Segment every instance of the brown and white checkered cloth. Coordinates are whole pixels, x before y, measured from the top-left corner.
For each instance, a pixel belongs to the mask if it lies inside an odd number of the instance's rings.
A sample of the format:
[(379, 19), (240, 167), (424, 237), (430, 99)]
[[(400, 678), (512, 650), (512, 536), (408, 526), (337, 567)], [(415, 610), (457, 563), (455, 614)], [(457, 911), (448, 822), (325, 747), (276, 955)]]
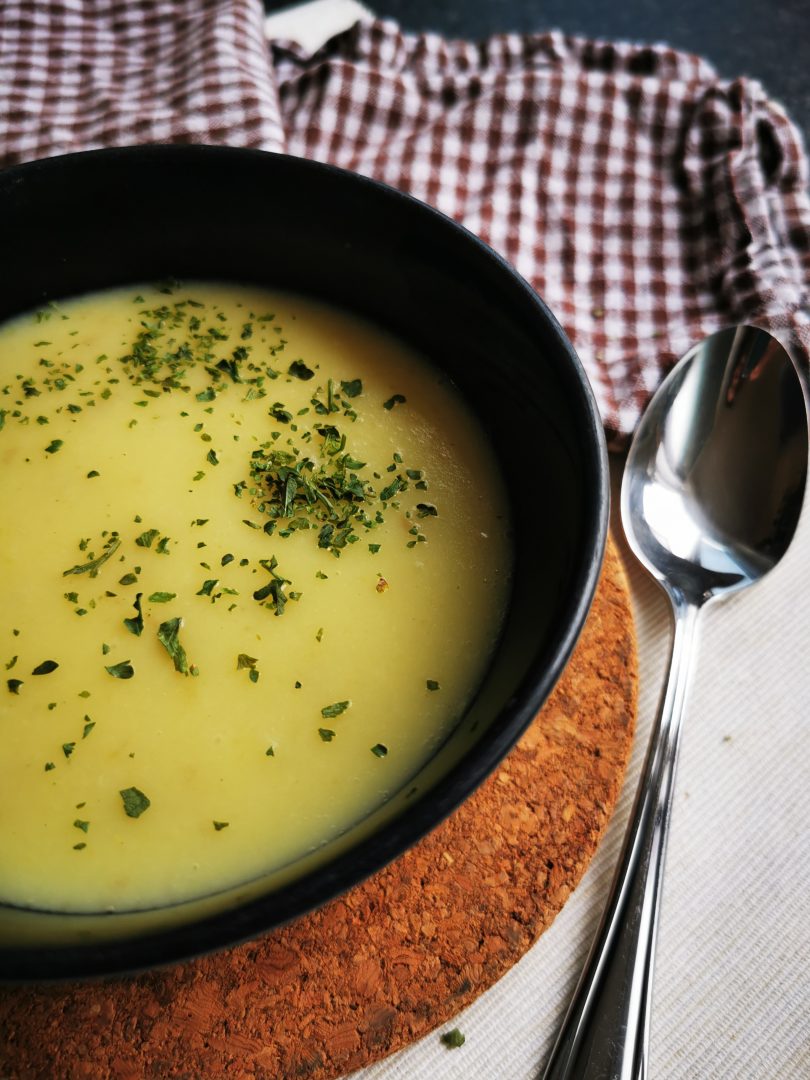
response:
[(806, 161), (797, 130), (755, 81), (722, 81), (704, 60), (665, 48), (576, 40), (561, 34), (499, 35), (477, 44), (403, 33), (393, 23), (364, 19), (313, 54), (290, 42), (266, 42), (260, 0), (4, 0), (0, 16), (0, 165), (91, 147), (165, 141), (222, 143), (283, 151), (337, 164), (405, 189), (465, 224), (507, 258), (538, 290), (566, 328), (589, 373), (612, 445), (620, 445), (671, 362), (704, 334), (735, 322), (751, 321), (781, 330), (806, 357), (810, 346), (810, 214)]

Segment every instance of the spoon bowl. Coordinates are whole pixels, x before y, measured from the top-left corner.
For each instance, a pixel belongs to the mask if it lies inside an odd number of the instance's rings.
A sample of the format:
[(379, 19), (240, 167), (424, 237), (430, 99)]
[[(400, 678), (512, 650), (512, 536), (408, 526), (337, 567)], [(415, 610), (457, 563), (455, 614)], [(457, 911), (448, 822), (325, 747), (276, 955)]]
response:
[(621, 516), (627, 539), (636, 556), (670, 594), (699, 605), (714, 596), (754, 584), (781, 559), (794, 534), (801, 507), (807, 469), (808, 447), (806, 409), (797, 373), (785, 349), (768, 332), (749, 326), (718, 331), (688, 352), (670, 374), (644, 414), (628, 457), (622, 485)]
[(621, 491), (621, 518), (631, 549), (668, 595), (675, 620), (670, 669), (609, 899), (582, 977), (544, 1074), (545, 1080), (645, 1080), (647, 1074), (652, 976), (666, 843), (682, 717), (700, 613), (705, 603), (756, 583), (780, 561), (793, 537), (801, 510), (808, 466), (808, 415), (802, 382), (786, 351), (767, 331), (747, 326), (720, 331), (687, 352), (657, 391), (640, 424), (627, 459)]

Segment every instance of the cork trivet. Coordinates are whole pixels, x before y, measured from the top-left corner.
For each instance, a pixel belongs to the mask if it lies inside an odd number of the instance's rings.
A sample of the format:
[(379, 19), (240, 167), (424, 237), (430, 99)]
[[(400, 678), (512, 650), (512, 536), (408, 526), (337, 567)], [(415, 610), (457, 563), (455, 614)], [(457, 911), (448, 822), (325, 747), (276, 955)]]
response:
[(14, 988), (0, 990), (0, 1075), (6, 1080), (164, 1080), (182, 1078), (273, 1080), (302, 1077), (324, 1080), (359, 1068), (419, 1038), (454, 1015), (496, 981), (548, 927), (585, 870), (614, 807), (630, 751), (636, 705), (636, 655), (627, 585), (614, 547), (610, 544), (596, 598), (575, 654), (543, 711), (497, 771), (456, 813), (400, 859), (342, 897), (289, 926), (250, 943), (165, 970), (102, 983)]

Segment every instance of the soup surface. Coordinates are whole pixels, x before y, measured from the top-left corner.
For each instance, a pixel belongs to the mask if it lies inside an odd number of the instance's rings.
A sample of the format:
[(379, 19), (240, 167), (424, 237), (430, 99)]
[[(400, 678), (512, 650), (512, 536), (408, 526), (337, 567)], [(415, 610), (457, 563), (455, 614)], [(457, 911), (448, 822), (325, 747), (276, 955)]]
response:
[(6, 684), (0, 691), (0, 898), (13, 904), (66, 911), (125, 910), (177, 902), (248, 880), (317, 848), (400, 790), (452, 729), (477, 686), (503, 617), (510, 565), (506, 508), (482, 432), (441, 376), (400, 343), (364, 322), (302, 297), (238, 287), (171, 283), (83, 297), (20, 317), (0, 330), (0, 656)]

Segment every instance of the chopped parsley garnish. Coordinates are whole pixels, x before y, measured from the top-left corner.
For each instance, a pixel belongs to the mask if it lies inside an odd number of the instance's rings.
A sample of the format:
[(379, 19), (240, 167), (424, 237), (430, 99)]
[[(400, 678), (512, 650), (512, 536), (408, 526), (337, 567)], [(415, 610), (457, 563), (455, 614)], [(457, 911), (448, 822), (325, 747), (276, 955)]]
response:
[(124, 680), (131, 679), (134, 675), (134, 669), (128, 660), (109, 666), (105, 665), (105, 669), (112, 677)]
[(95, 726), (96, 722), (91, 720), (89, 716), (85, 715), (84, 720), (84, 725), (82, 735), (82, 739), (85, 739)]
[(331, 425), (321, 425), (316, 430), (321, 439), (321, 464), (296, 452), (272, 448), (272, 444), (267, 444), (252, 452), (250, 468), (252, 480), (261, 500), (258, 507), (271, 519), (267, 524), (266, 531), (275, 527), (277, 521), (284, 520), (286, 526), (280, 535), (286, 536), (297, 530), (320, 526), (318, 545), (337, 553), (354, 538), (358, 526), (372, 526), (365, 509), (373, 500), (374, 492), (370, 485), (359, 477), (357, 471), (362, 465), (342, 450), (346, 439)]
[(45, 763), (44, 770), (45, 772), (52, 771), (57, 766), (52, 762), (50, 761)]
[(321, 714), (324, 718), (334, 718), (344, 713), (350, 706), (351, 702), (347, 700), (334, 703), (324, 707), (320, 710)]
[(242, 670), (247, 669), (249, 672), (249, 678), (254, 683), (258, 682), (259, 672), (255, 666), (258, 662), (257, 658), (248, 656), (247, 654), (239, 653), (237, 659), (237, 670)]
[(52, 660), (46, 660), (36, 666), (31, 673), (31, 674), (36, 676), (49, 674), (58, 668), (59, 664)]
[(212, 824), (216, 832), (217, 831), (221, 831), (229, 826), (229, 822), (225, 821), (221, 821), (213, 820)]
[(150, 807), (151, 803), (150, 799), (141, 791), (134, 786), (118, 791), (123, 801), (123, 807), (127, 816), (133, 818), (137, 818)]
[(265, 605), (273, 610), (276, 616), (283, 615), (288, 598), (284, 591), (284, 586), (290, 582), (277, 572), (277, 560), (273, 555), (270, 560), (261, 560), (260, 565), (271, 574), (271, 580), (264, 586), (253, 592), (253, 599), (263, 603), (267, 601)]
[(77, 819), (73, 821), (73, 826), (78, 829), (79, 829), (85, 833), (87, 833), (89, 829), (90, 823), (88, 820)]
[(94, 478), (100, 476), (100, 473), (96, 470), (92, 470), (86, 474), (87, 479), (88, 478)]
[(169, 602), (176, 597), (176, 593), (158, 591), (149, 595), (148, 602), (155, 603), (165, 603)]
[(394, 480), (379, 493), (380, 500), (384, 502), (388, 501), (399, 491), (403, 488), (403, 481), (397, 476)]
[(213, 590), (217, 585), (219, 579), (206, 579), (196, 594), (197, 595), (211, 596)]
[(141, 602), (142, 593), (137, 593), (134, 604), (136, 615), (133, 617), (123, 619), (124, 624), (130, 632), (136, 636), (141, 636), (144, 626)]
[(206, 459), (210, 464), (215, 466), (219, 464), (219, 461), (216, 453), (213, 448), (207, 452)]
[(14, 655), (12, 659), (5, 664), (5, 669), (10, 670), (14, 667), (18, 659), (18, 655)]
[(80, 842), (72, 846), (74, 850), (84, 850), (87, 846), (86, 842)]
[(304, 381), (310, 380), (314, 376), (314, 372), (301, 360), (297, 359), (290, 364), (288, 368), (288, 373)]
[(158, 639), (168, 652), (173, 662), (176, 671), (185, 675), (189, 675), (189, 668), (185, 651), (179, 640), (179, 631), (182, 625), (182, 618), (173, 618), (160, 624), (157, 634)]
[(88, 572), (91, 578), (95, 578), (99, 570), (111, 557), (120, 547), (121, 541), (117, 532), (113, 532), (106, 541), (104, 550), (100, 556), (92, 559), (86, 563), (77, 565), (67, 570), (63, 571), (63, 576)]
[(466, 1041), (464, 1034), (457, 1028), (455, 1028), (450, 1031), (443, 1033), (440, 1037), (441, 1043), (449, 1049), (460, 1048)]
[(45, 452), (49, 454), (53, 454), (59, 451), (64, 444), (63, 440), (59, 439), (55, 439), (45, 448)]
[(136, 538), (135, 543), (139, 546), (147, 548), (150, 548), (155, 539), (159, 536), (159, 529), (152, 528), (144, 532)]
[(119, 584), (125, 586), (137, 583), (138, 581), (138, 576), (135, 574), (130, 572), (122, 576), (119, 580)]
[(371, 746), (371, 751), (375, 756), (380, 757), (385, 757), (388, 753), (388, 748), (383, 744), (379, 743), (372, 747)]
[(428, 679), (426, 682), (426, 686), (429, 691), (436, 691), (440, 689), (440, 683), (432, 679)]
[(327, 742), (331, 742), (334, 738), (336, 734), (334, 730), (321, 727), (317, 730), (322, 741)]
[(384, 403), (382, 407), (389, 411), (394, 408), (395, 405), (405, 403), (406, 399), (404, 395), (396, 393)]
[(352, 398), (359, 396), (362, 392), (362, 380), (358, 378), (347, 381), (341, 381), (341, 388), (343, 392), (347, 397)]
[(75, 741), (73, 741), (62, 744), (62, 750), (65, 758), (70, 758), (74, 750), (76, 745)]

